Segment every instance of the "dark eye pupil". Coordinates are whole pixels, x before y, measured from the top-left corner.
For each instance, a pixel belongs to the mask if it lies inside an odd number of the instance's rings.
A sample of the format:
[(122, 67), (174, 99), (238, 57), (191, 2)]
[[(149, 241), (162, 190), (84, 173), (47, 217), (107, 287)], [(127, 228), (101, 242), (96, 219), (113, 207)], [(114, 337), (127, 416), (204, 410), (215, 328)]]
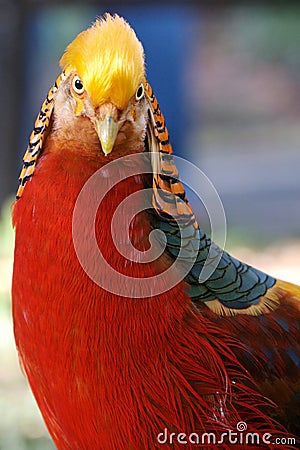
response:
[(83, 89), (83, 85), (80, 79), (76, 79), (74, 84), (76, 89), (80, 91)]
[(141, 98), (143, 94), (143, 88), (144, 87), (140, 86), (137, 91), (136, 96), (139, 100), (140, 96)]

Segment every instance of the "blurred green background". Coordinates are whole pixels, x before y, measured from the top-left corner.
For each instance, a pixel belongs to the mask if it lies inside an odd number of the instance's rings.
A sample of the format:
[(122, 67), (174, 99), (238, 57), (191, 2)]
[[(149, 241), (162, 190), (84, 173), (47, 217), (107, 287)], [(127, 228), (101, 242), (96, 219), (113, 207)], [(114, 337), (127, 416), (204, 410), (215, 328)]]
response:
[(228, 225), (227, 249), (242, 259), (276, 276), (300, 284), (300, 76), (300, 7), (288, 1), (281, 7), (279, 2), (185, 2), (126, 2), (121, 5), (116, 2), (54, 3), (39, 1), (0, 1), (0, 77), (2, 89), (2, 101), (0, 107), (1, 146), (0, 185), (1, 220), (0, 231), (0, 450), (49, 449), (53, 448), (26, 382), (19, 369), (13, 339), (10, 292), (13, 248), (13, 232), (11, 226), (11, 206), (26, 142), (39, 107), (59, 71), (58, 61), (65, 47), (75, 35), (107, 10), (124, 15), (136, 30), (146, 49), (148, 76), (165, 114), (175, 152), (198, 165), (213, 181), (224, 204)]

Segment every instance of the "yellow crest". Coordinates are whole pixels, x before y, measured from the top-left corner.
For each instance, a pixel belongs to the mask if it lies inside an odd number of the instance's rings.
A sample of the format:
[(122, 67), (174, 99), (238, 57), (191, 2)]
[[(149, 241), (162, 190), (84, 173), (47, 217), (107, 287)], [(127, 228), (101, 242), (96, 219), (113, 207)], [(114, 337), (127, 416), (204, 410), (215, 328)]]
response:
[(79, 34), (67, 48), (60, 62), (61, 66), (69, 72), (73, 70), (77, 72), (82, 81), (87, 92), (95, 108), (107, 100), (115, 104), (118, 108), (123, 109), (129, 100), (135, 93), (144, 76), (145, 67), (144, 62), (144, 53), (143, 48), (136, 36), (135, 32), (125, 20), (117, 15), (112, 16), (107, 13), (103, 19), (99, 19), (89, 28)]

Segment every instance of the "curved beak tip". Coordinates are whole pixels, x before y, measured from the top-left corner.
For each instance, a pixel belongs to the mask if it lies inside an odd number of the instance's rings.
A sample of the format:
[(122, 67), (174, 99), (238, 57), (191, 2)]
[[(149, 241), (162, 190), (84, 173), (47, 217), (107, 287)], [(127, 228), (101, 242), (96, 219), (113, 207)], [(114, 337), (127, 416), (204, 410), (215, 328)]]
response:
[(99, 138), (101, 145), (103, 151), (106, 156), (111, 152), (113, 148), (118, 134), (119, 128), (119, 123), (115, 121), (111, 114), (107, 114), (103, 119), (97, 118), (95, 121), (95, 128)]

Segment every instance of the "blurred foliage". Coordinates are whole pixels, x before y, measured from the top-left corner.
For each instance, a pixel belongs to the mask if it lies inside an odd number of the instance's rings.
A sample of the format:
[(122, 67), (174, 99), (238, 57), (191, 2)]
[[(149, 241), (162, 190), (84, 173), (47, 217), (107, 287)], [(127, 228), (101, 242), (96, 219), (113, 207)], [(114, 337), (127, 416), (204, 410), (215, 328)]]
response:
[(1, 278), (0, 283), (0, 313), (10, 314), (10, 294), (9, 296), (11, 281), (11, 277), (13, 248), (13, 244), (14, 236), (12, 227), (11, 222), (11, 207), (13, 200), (10, 198), (5, 202), (1, 212), (0, 219), (0, 274)]
[(247, 52), (249, 58), (266, 63), (279, 63), (283, 64), (298, 76), (300, 68), (300, 55), (299, 51), (300, 41), (300, 36), (299, 32), (300, 24), (300, 7), (297, 5), (290, 5), (285, 8), (268, 5), (252, 7), (249, 5), (246, 7), (235, 8), (231, 10), (233, 31), (239, 38), (236, 44), (241, 50)]
[(11, 258), (12, 256), (13, 241), (14, 237), (13, 232), (11, 220), (11, 215), (12, 207), (14, 199), (10, 197), (4, 204), (1, 212), (0, 219), (0, 258)]

